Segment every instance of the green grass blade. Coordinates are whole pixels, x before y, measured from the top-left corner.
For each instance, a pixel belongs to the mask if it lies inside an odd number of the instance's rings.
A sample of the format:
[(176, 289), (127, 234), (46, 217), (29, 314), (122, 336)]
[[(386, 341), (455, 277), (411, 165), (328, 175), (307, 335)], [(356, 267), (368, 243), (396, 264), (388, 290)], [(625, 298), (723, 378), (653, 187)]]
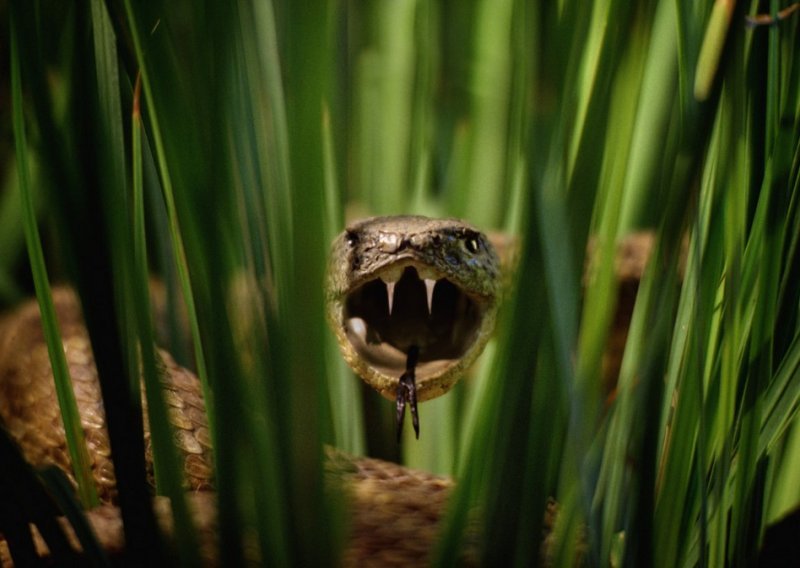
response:
[(149, 294), (142, 171), (141, 131), (142, 127), (139, 105), (139, 81), (134, 96), (131, 136), (133, 185), (132, 213), (133, 269), (134, 277), (131, 281), (133, 303), (141, 308), (133, 317), (135, 335), (139, 341), (131, 341), (129, 346), (132, 350), (131, 359), (141, 363), (150, 428), (157, 492), (169, 496), (175, 521), (175, 536), (181, 561), (187, 565), (200, 565), (199, 545), (187, 506), (182, 477), (183, 469), (174, 440), (176, 440), (174, 427), (169, 422), (158, 364), (148, 298)]
[[(330, 409), (333, 425), (333, 444), (338, 448), (353, 455), (363, 455), (365, 451), (365, 442), (363, 416), (363, 407), (356, 380), (340, 354), (335, 338), (332, 333), (327, 333), (325, 339), (325, 348), (326, 366), (329, 373)], [(325, 242), (332, 242), (344, 224), (341, 202), (341, 196), (337, 184), (336, 164), (329, 112), (327, 108), (323, 114), (324, 158), (325, 170), (325, 207), (326, 213)]]
[(20, 59), (17, 43), (17, 28), (12, 22), (11, 31), (11, 61), (14, 133), (19, 167), (19, 189), (21, 198), (25, 235), (31, 267), (42, 317), (42, 323), (49, 355), (52, 363), (57, 396), (61, 410), (68, 449), (82, 504), (88, 508), (97, 505), (98, 499), (92, 476), (88, 453), (61, 339), (49, 284), (42, 246), (38, 231), (36, 216), (28, 178), (28, 167), (27, 144), (23, 111), (22, 82), (20, 71)]
[[(166, 206), (171, 238), (175, 251), (175, 257), (182, 296), (182, 300), (186, 303), (187, 316), (195, 351), (195, 361), (197, 372), (203, 386), (207, 414), (211, 431), (214, 431), (213, 425), (215, 420), (214, 400), (208, 387), (206, 364), (203, 354), (196, 308), (191, 283), (187, 258), (178, 219), (169, 167), (167, 163), (158, 115), (154, 110), (149, 115), (152, 125), (153, 141), (161, 178), (164, 202)], [(149, 108), (154, 109), (153, 95), (148, 87), (148, 67), (142, 64), (141, 73), (144, 94)], [(144, 55), (139, 36), (134, 32), (133, 40), (138, 57), (143, 61)], [(136, 20), (130, 6), (126, 2), (126, 9), (133, 28), (136, 29)]]

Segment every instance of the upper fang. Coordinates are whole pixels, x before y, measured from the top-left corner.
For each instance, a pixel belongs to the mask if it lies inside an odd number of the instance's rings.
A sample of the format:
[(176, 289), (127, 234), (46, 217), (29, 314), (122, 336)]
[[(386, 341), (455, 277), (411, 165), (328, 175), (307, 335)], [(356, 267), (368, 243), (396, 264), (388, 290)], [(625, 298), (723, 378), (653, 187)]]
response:
[(424, 281), (426, 289), (427, 305), (429, 315), (431, 315), (432, 311), (433, 292), (436, 284), (436, 280), (426, 278)]
[(392, 313), (394, 294), (395, 286), (396, 282), (385, 282), (387, 290), (388, 304), (388, 311), (390, 317)]

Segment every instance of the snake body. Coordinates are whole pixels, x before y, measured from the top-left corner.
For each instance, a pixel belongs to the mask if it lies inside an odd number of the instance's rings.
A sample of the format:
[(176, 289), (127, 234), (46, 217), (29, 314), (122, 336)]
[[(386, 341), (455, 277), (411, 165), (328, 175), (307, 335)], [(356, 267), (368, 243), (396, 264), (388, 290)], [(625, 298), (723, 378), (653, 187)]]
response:
[[(395, 351), (407, 349), (409, 341), (420, 347), (418, 390), (420, 401), (445, 393), (484, 347), (494, 325), (500, 268), (493, 248), (484, 235), (463, 221), (405, 217), (374, 218), (352, 225), (333, 243), (327, 288), (328, 312), (346, 359), (359, 374), (386, 396), (393, 397), (398, 377), (393, 366), (403, 366)], [(351, 524), (344, 564), (404, 565), (426, 561), (437, 535), (437, 526), (453, 481), (379, 460), (354, 458), (331, 449), (327, 463), (331, 481), (344, 487), (350, 498)], [(33, 466), (57, 465), (73, 481), (65, 435), (37, 304), (31, 300), (0, 321), (0, 420)], [(53, 296), (73, 386), (88, 447), (93, 477), (104, 506), (90, 514), (103, 545), (112, 550), (121, 548), (121, 524), (116, 508), (115, 476), (98, 378), (88, 334), (83, 324), (78, 299), (69, 288), (55, 288)], [(213, 471), (210, 438), (199, 381), (193, 373), (177, 365), (168, 352), (160, 350), (162, 382), (182, 459), (187, 489), (192, 491), (192, 506), (207, 544), (214, 541)], [(395, 311), (375, 317), (373, 309), (387, 298), (381, 278), (394, 288)], [(145, 424), (148, 476), (153, 477), (149, 430)], [(163, 524), (169, 525), (168, 506), (156, 500)], [(357, 316), (366, 332), (360, 339), (350, 325)], [(214, 547), (206, 544), (203, 555), (213, 564)]]
[[(38, 305), (33, 300), (23, 305), (0, 325), (0, 417), (9, 434), (16, 440), (28, 462), (38, 466), (49, 464), (58, 466), (72, 477), (69, 455), (66, 450), (66, 439), (47, 349), (41, 327)], [(83, 323), (77, 297), (71, 289), (62, 287), (53, 289), (54, 304), (59, 321), (65, 353), (87, 443), (93, 476), (101, 501), (112, 503), (116, 501), (116, 483), (99, 383), (88, 333)], [(158, 350), (164, 367), (163, 386), (180, 453), (183, 459), (187, 488), (196, 491), (209, 490), (212, 485), (213, 471), (210, 438), (199, 382), (196, 376), (176, 363), (167, 351)], [(152, 459), (149, 431), (145, 431), (147, 459), (152, 479)]]
[[(350, 226), (333, 242), (327, 287), (328, 315), (346, 360), (362, 378), (388, 398), (394, 398), (408, 338), (422, 347), (418, 388), (421, 401), (447, 392), (485, 345), (494, 323), (502, 281), (500, 260), (486, 236), (467, 224), (456, 220), (434, 220), (421, 217), (372, 218)], [(350, 499), (351, 522), (344, 557), (345, 565), (399, 566), (426, 562), (438, 535), (438, 525), (454, 481), (379, 460), (352, 457), (331, 449), (326, 464), (329, 479), (343, 487)], [(56, 465), (71, 477), (70, 461), (37, 304), (31, 300), (0, 320), (0, 420), (32, 466)], [(79, 302), (70, 288), (54, 288), (54, 301), (96, 484), (104, 504), (88, 514), (102, 544), (111, 551), (124, 548), (119, 512), (115, 505), (115, 479), (98, 380), (89, 339), (81, 318)], [(182, 454), (187, 488), (192, 490), (190, 500), (202, 537), (204, 559), (215, 564), (215, 504), (210, 440), (199, 381), (194, 374), (176, 364), (168, 353), (160, 350), (164, 386), (171, 419)], [(169, 530), (169, 506), (164, 498), (156, 498), (155, 506), (160, 522)], [(0, 538), (0, 558), (6, 566), (9, 560), (4, 541)], [(394, 283), (393, 315), (388, 314), (388, 297), (393, 288), (385, 282)], [(641, 258), (633, 269), (637, 279), (645, 262)], [(147, 462), (151, 468), (149, 434), (146, 430)], [(424, 280), (435, 280), (431, 295)], [(463, 552), (467, 560), (475, 553), (474, 547)]]
[[(330, 448), (326, 465), (329, 481), (348, 492), (351, 519), (348, 543), (344, 555), (344, 565), (401, 566), (425, 561), (436, 539), (437, 526), (453, 483), (450, 479), (406, 468), (381, 460), (353, 457)], [(73, 482), (65, 435), (37, 304), (31, 299), (0, 321), (0, 421), (34, 467), (57, 465)], [(98, 379), (88, 335), (82, 320), (78, 299), (71, 289), (60, 286), (52, 291), (73, 386), (89, 451), (92, 473), (103, 505), (87, 514), (101, 543), (111, 552), (120, 552), (124, 546), (121, 519), (116, 504), (115, 478)], [(190, 504), (202, 536), (203, 556), (209, 564), (217, 564), (215, 542), (216, 529), (214, 484), (210, 442), (199, 380), (193, 373), (176, 364), (167, 351), (159, 350), (163, 366), (163, 384), (178, 447), (182, 456), (187, 489), (191, 491)], [(155, 507), (163, 527), (168, 533), (172, 521), (167, 498), (156, 498)], [(152, 464), (148, 428), (145, 422), (148, 474), (152, 481)], [(0, 558), (3, 566), (11, 564), (4, 541), (0, 540)]]

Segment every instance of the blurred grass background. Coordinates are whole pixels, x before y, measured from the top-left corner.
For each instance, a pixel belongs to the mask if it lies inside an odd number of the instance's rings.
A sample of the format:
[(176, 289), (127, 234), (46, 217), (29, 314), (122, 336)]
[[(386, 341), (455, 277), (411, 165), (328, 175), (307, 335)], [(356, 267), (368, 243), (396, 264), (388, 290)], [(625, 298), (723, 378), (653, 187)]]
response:
[[(343, 505), (323, 491), (323, 445), (394, 459), (459, 479), (436, 562), (452, 565), (476, 505), (485, 541), (484, 562), (535, 563), (547, 497), (559, 500), (553, 564), (573, 565), (576, 535), (584, 535), (589, 563), (663, 566), (745, 564), (755, 559), (766, 527), (800, 504), (800, 432), (796, 418), (800, 389), (800, 210), (800, 71), (797, 14), (768, 26), (748, 27), (746, 16), (778, 14), (786, 3), (672, 0), (575, 2), (404, 0), (203, 2), (1, 2), (3, 70), (0, 154), (0, 302), (7, 307), (33, 292), (24, 236), (38, 218), (50, 281), (73, 281), (81, 295), (104, 386), (115, 453), (128, 541), (134, 559), (162, 554), (146, 499), (139, 444), (138, 347), (152, 345), (145, 281), (149, 272), (161, 275), (171, 298), (183, 297), (190, 317), (189, 343), (177, 333), (171, 349), (200, 374), (210, 407), (216, 456), (222, 550), (231, 566), (245, 561), (241, 534), (253, 534), (261, 556), (277, 564), (330, 565), (342, 545)], [(517, 233), (523, 250), (496, 337), (473, 375), (450, 394), (421, 406), (422, 437), (393, 444), (393, 406), (362, 386), (343, 364), (323, 318), (323, 276), (329, 242), (350, 216), (407, 213), (464, 217), (485, 229)], [(602, 388), (602, 359), (618, 297), (613, 262), (616, 240), (640, 228), (654, 231), (657, 245), (636, 299), (631, 330), (613, 398)], [(168, 425), (159, 418), (159, 390), (154, 375), (147, 383), (160, 492), (172, 495), (179, 521), (179, 557), (184, 564), (195, 561), (194, 534), (182, 508)], [(596, 237), (597, 271), (582, 279), (588, 236)], [(244, 306), (231, 301), (233, 290), (244, 291)]]

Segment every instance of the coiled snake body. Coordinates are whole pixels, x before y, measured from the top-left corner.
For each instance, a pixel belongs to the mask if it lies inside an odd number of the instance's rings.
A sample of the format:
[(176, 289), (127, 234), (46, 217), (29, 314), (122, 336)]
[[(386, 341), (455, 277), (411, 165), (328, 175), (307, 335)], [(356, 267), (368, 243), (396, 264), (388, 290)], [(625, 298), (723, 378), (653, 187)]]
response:
[[(420, 351), (414, 388), (419, 402), (445, 393), (482, 350), (494, 326), (499, 280), (499, 263), (491, 245), (481, 233), (462, 221), (406, 217), (374, 218), (350, 226), (333, 244), (327, 285), (328, 315), (347, 361), (366, 381), (387, 397), (394, 398), (410, 344)], [(352, 517), (345, 564), (403, 565), (426, 560), (436, 537), (436, 528), (453, 481), (378, 460), (353, 458), (330, 449), (327, 467), (348, 489)], [(71, 477), (70, 461), (37, 304), (32, 300), (0, 321), (0, 420), (33, 466), (56, 465)], [(56, 288), (53, 294), (66, 355), (91, 461), (92, 473), (104, 507), (88, 515), (103, 545), (110, 549), (122, 547), (121, 523), (114, 505), (116, 495), (114, 471), (96, 369), (76, 295), (69, 288)], [(204, 557), (214, 562), (214, 522), (213, 475), (210, 439), (199, 382), (195, 375), (175, 363), (170, 354), (162, 350), (163, 384), (193, 506), (205, 542)], [(149, 433), (145, 427), (147, 462), (152, 469)], [(161, 520), (168, 525), (168, 515), (162, 513)], [(168, 510), (165, 502), (155, 506)]]
[[(361, 377), (386, 397), (401, 402), (401, 377), (408, 364), (407, 351), (413, 346), (418, 352), (414, 385), (416, 400), (423, 401), (447, 392), (484, 347), (493, 329), (502, 280), (500, 260), (486, 236), (464, 222), (416, 217), (372, 218), (349, 226), (333, 243), (326, 292), (329, 318), (346, 360)], [(352, 457), (330, 449), (326, 466), (349, 493), (352, 519), (344, 560), (346, 565), (406, 565), (426, 562), (438, 534), (438, 524), (454, 481), (378, 460)], [(55, 464), (71, 476), (63, 428), (37, 304), (32, 300), (0, 320), (0, 420), (33, 466)], [(73, 385), (91, 458), (93, 476), (105, 505), (87, 514), (103, 546), (113, 551), (123, 548), (120, 514), (114, 505), (115, 481), (97, 375), (89, 342), (75, 294), (69, 288), (55, 288), (54, 299)], [(163, 382), (191, 497), (191, 504), (203, 538), (203, 556), (211, 563), (215, 563), (215, 521), (211, 446), (199, 382), (192, 373), (176, 364), (168, 353), (160, 351), (164, 367)], [(169, 526), (168, 504), (164, 498), (155, 499), (160, 523)], [(636, 245), (638, 260), (631, 272), (638, 278), (648, 252)], [(0, 538), (0, 561), (10, 563), (5, 543)], [(149, 464), (149, 434), (145, 433)]]

